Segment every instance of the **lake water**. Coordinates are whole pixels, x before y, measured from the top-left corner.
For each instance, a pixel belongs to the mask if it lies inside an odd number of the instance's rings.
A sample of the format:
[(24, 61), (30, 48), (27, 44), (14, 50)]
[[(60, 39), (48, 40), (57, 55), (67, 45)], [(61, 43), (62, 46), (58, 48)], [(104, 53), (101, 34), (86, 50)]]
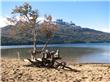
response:
[[(48, 45), (48, 48), (50, 51), (59, 49), (60, 50), (60, 54), (63, 59), (62, 60), (70, 62), (81, 63), (110, 63), (110, 43), (82, 43), (78, 44), (58, 44)], [(2, 58), (6, 57), (11, 58), (17, 58), (17, 52), (19, 52), (22, 59), (23, 58), (30, 58), (30, 49), (32, 49), (32, 45), (21, 45), (19, 46), (1, 46), (1, 56)], [(39, 50), (41, 48), (42, 48), (43, 45), (38, 45)]]

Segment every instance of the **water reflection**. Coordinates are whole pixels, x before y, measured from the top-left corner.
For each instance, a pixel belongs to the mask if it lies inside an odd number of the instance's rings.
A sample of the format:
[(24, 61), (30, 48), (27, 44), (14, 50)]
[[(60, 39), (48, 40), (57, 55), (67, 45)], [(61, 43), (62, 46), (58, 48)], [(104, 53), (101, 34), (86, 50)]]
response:
[[(60, 51), (60, 55), (62, 56), (63, 60), (74, 62), (83, 63), (110, 63), (110, 48), (109, 44), (110, 46), (109, 42), (108, 44), (73, 44), (69, 45), (71, 44), (54, 45), (50, 45), (50, 47), (48, 48), (51, 52), (51, 50), (55, 50), (59, 49)], [(17, 48), (17, 45), (16, 48), (12, 47), (11, 48), (9, 47), (6, 49), (2, 49), (1, 52), (2, 56), (1, 54), (2, 57), (17, 58), (17, 52), (21, 52), (20, 53), (21, 58), (30, 58), (30, 50), (32, 46), (27, 46), (25, 49), (24, 46)], [(42, 46), (41, 44), (40, 48)]]

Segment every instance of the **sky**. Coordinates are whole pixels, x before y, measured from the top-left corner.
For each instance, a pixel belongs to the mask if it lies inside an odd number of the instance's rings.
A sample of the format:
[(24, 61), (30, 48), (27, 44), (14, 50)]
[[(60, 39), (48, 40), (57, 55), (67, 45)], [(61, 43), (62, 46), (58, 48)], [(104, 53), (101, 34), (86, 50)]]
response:
[(39, 11), (39, 15), (40, 15), (39, 19), (42, 19), (45, 14), (52, 15), (52, 16), (54, 20), (58, 19), (62, 19), (67, 22), (70, 22), (71, 21), (77, 25), (80, 26), (84, 27), (98, 30), (106, 32), (110, 32), (110, 20), (109, 22), (110, 16), (110, 1), (104, 0), (106, 1), (100, 0), (96, 0), (98, 1), (93, 0), (89, 1), (85, 0), (86, 1), (82, 0), (77, 0), (79, 1), (75, 0), (74, 1), (70, 0), (69, 1), (63, 0), (58, 0), (60, 1), (56, 0), (52, 1), (48, 0), (49, 1), (38, 0), (34, 1), (36, 0), (30, 0), (32, 1), (26, 0), (20, 0), (16, 1), (12, 0), (13, 1), (9, 0), (5, 0), (1, 1), (1, 6), (0, 11), (1, 9), (0, 18), (0, 27), (3, 27), (7, 25), (6, 20), (5, 18), (8, 17), (13, 16), (11, 15), (12, 9), (14, 9), (16, 5), (20, 6), (21, 5), (25, 2), (27, 2), (32, 5), (33, 9), (38, 9)]

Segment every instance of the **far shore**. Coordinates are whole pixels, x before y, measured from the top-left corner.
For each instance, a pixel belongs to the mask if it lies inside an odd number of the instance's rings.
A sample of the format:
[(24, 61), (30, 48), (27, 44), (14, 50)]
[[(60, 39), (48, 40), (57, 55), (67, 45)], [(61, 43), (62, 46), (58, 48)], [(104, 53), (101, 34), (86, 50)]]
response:
[(1, 74), (1, 80), (4, 82), (110, 82), (110, 64), (94, 63), (85, 63), (81, 64), (83, 63), (77, 64), (79, 63), (75, 64), (69, 64), (67, 65), (73, 69), (77, 70), (79, 71), (72, 71), (64, 69), (56, 70), (57, 69), (47, 68), (41, 68), (37, 67), (29, 66), (30, 63), (24, 62), (23, 60), (19, 59), (15, 59), (1, 58), (1, 69), (2, 67)]
[[(86, 44), (88, 45), (89, 44), (99, 44), (97, 45), (104, 44), (109, 44), (110, 42), (104, 42), (102, 43), (70, 43), (56, 44), (48, 44), (48, 47), (70, 47), (72, 46), (68, 46), (69, 45), (73, 44), (71, 45), (73, 45), (73, 47), (77, 47), (77, 45), (81, 44), (81, 45), (85, 44), (83, 45), (86, 46)], [(34, 46), (32, 44), (24, 45), (26, 44), (21, 45), (20, 44), (16, 45), (2, 45), (0, 46), (2, 50), (3, 49), (16, 48), (32, 48)], [(44, 44), (36, 44), (38, 48), (43, 47), (44, 47)], [(61, 45), (67, 45), (67, 46), (63, 46)]]

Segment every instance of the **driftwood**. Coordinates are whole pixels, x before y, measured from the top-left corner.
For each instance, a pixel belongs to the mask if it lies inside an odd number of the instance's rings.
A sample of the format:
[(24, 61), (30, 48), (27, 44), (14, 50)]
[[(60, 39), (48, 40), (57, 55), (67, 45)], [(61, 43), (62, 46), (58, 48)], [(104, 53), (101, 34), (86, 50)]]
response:
[(43, 66), (42, 65), (42, 62), (37, 60), (35, 61), (30, 60), (32, 59), (26, 59), (30, 61), (28, 62), (32, 62), (30, 63), (36, 66), (39, 67)]
[(72, 71), (73, 69), (67, 66), (66, 63), (67, 62), (58, 62), (57, 60), (61, 59), (60, 55), (59, 54), (59, 50), (55, 51), (57, 52), (53, 51), (49, 52), (48, 51), (47, 49), (45, 52), (40, 51), (35, 53), (42, 53), (42, 58), (37, 58), (36, 60), (36, 58), (33, 60), (28, 58), (27, 60), (30, 62), (31, 62), (32, 65), (39, 67), (45, 67), (49, 68), (62, 69), (68, 69)]
[(35, 66), (40, 67), (52, 67), (52, 62), (48, 61), (41, 61), (37, 60), (33, 61), (30, 59), (26, 59), (29, 60), (31, 63), (32, 64)]
[(36, 55), (39, 54), (40, 54), (44, 51), (40, 50), (32, 50), (31, 53), (31, 59), (34, 60), (36, 59)]
[(54, 68), (58, 70), (63, 69), (67, 70), (65, 69), (76, 72), (81, 72), (75, 69), (71, 69), (73, 68), (67, 66), (66, 63), (67, 62), (59, 62), (55, 61), (54, 63), (50, 62), (43, 62), (38, 60), (34, 61), (30, 60), (32, 59), (26, 59), (30, 61), (28, 62), (31, 62), (31, 64), (37, 67), (41, 67)]

